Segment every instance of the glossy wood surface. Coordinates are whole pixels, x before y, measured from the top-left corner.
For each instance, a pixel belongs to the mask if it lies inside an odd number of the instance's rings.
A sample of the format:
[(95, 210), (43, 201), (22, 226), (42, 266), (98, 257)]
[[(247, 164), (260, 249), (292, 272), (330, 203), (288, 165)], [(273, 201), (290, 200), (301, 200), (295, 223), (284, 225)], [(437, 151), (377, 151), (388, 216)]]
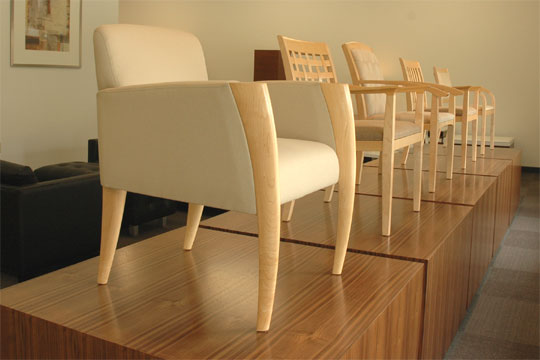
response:
[[(420, 261), (428, 260), (452, 232), (472, 210), (470, 206), (451, 205), (431, 202), (422, 202), (422, 211), (413, 213), (412, 200), (394, 199), (392, 213), (392, 235), (388, 237), (382, 236), (379, 231), (381, 220), (380, 216), (381, 198), (375, 196), (355, 195), (353, 220), (349, 242), (349, 251)], [(318, 246), (333, 247), (335, 243), (335, 229), (337, 225), (337, 198), (328, 203), (321, 202), (324, 192), (316, 192), (296, 201), (295, 213), (289, 223), (282, 224), (281, 231), (282, 240), (299, 243), (312, 244)], [(235, 212), (229, 212), (201, 222), (201, 226), (254, 235), (258, 234), (256, 216)]]
[(428, 272), (426, 288), (426, 294), (424, 336), (422, 355), (422, 359), (432, 359), (443, 358), (460, 326), (461, 322), (466, 314), (468, 302), (468, 285), (471, 241), (472, 223), (472, 218), (470, 214), (457, 229), (453, 232), (448, 240), (440, 247), (438, 252), (431, 258), (428, 264)]
[[(428, 178), (425, 173), (422, 177), (422, 188), (421, 199), (425, 201), (474, 206), (478, 201), (491, 186), (496, 186), (497, 178), (486, 176), (479, 176), (459, 174), (454, 174), (453, 179), (446, 179), (446, 174), (442, 172), (437, 172), (436, 176), (437, 189), (435, 193), (430, 193), (427, 186)], [(414, 175), (413, 170), (395, 169), (394, 178), (393, 196), (396, 198), (413, 199), (413, 185)], [(381, 196), (381, 178), (376, 167), (366, 167), (363, 171), (363, 178), (361, 184), (356, 185), (356, 194)]]
[[(453, 170), (453, 174), (483, 175), (488, 176), (498, 176), (507, 166), (511, 165), (510, 160), (492, 159), (488, 158), (478, 157), (474, 163), (469, 156), (466, 161), (466, 169), (463, 169), (459, 166), (454, 166)], [(446, 172), (446, 156), (439, 156), (437, 163), (437, 172)], [(406, 164), (403, 166), (399, 160), (394, 163), (395, 168), (408, 169), (413, 169), (414, 164), (410, 156)], [(378, 160), (374, 160), (364, 164), (364, 166), (373, 167), (378, 167)], [(429, 154), (424, 154), (424, 161), (423, 170), (428, 172), (428, 167), (425, 163), (430, 161), (428, 160)], [(456, 164), (461, 163), (461, 159), (455, 159)]]
[(513, 167), (508, 167), (497, 179), (497, 194), (494, 230), (493, 255), (494, 255), (498, 249), (508, 229), (513, 218), (512, 207), (511, 209), (512, 201), (512, 187), (507, 185), (512, 183)]
[[(380, 197), (374, 196), (356, 195), (354, 214), (348, 251), (371, 254), (384, 257), (392, 257), (425, 263), (427, 267), (427, 282), (423, 345), (423, 358), (442, 358), (458, 328), (467, 308), (471, 244), (473, 231), (472, 220), (473, 207), (429, 202), (422, 202), (422, 210), (418, 213), (412, 212), (412, 200), (394, 199), (393, 209), (392, 236), (388, 237), (380, 236), (377, 231), (380, 221), (378, 214), (381, 204)], [(335, 241), (333, 229), (336, 225), (336, 201), (328, 204), (320, 203), (324, 192), (318, 192), (297, 201), (295, 214), (290, 222), (282, 226), (281, 236), (286, 242), (306, 243), (318, 246), (332, 247)], [(237, 213), (229, 212), (207, 220), (201, 223), (202, 227), (211, 226), (230, 231), (257, 234), (257, 228), (253, 216)], [(493, 196), (496, 187), (491, 187)]]
[(473, 222), (472, 237), (471, 252), (468, 299), (468, 305), (470, 305), (473, 297), (482, 281), (485, 275), (493, 254), (493, 242), (495, 230), (495, 212), (497, 197), (496, 195), (497, 187), (492, 187), (473, 208)]
[[(479, 156), (479, 158), (491, 159), (508, 160), (512, 161), (511, 193), (509, 225), (516, 213), (520, 199), (521, 177), (521, 158), (522, 150), (515, 148), (503, 148), (497, 147), (493, 149), (486, 148), (484, 155)], [(447, 147), (439, 144), (438, 150), (440, 155), (446, 154)], [(461, 147), (455, 146), (455, 156), (461, 156)], [(424, 154), (430, 150), (425, 147)]]
[[(257, 241), (252, 237), (200, 229), (192, 251), (186, 252), (181, 248), (184, 229), (178, 229), (118, 250), (108, 286), (95, 285), (95, 273), (99, 260), (95, 258), (5, 289), (1, 291), (2, 319), (2, 345), (2, 358), (141, 358), (145, 357), (178, 359), (183, 358), (358, 358), (358, 344), (367, 343), (366, 356), (416, 358), (420, 347), (421, 325), (417, 317), (421, 312), (423, 293), (423, 264), (358, 254), (349, 254), (342, 276), (331, 276), (333, 250), (282, 242), (278, 281), (272, 327), (267, 334), (257, 334), (254, 328), (257, 308)], [(374, 333), (393, 335), (370, 341)]]

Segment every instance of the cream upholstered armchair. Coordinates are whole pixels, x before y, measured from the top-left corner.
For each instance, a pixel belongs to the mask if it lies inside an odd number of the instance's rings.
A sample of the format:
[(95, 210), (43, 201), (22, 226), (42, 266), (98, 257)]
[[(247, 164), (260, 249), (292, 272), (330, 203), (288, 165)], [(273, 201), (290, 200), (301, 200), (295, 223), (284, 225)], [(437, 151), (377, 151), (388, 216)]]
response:
[(194, 35), (175, 30), (125, 24), (100, 26), (95, 32), (94, 41), (99, 92), (97, 96), (101, 178), (103, 189), (103, 222), (98, 284), (107, 284), (117, 243), (126, 191), (161, 197), (190, 203), (184, 241), (184, 250), (192, 249), (204, 205), (257, 214), (259, 229), (259, 282), (257, 331), (267, 331), (270, 325), (278, 270), (280, 223), (280, 205), (335, 183), (340, 182), (337, 237), (333, 274), (341, 274), (351, 225), (354, 196), (354, 126), (352, 106), (346, 85), (284, 82), (248, 83), (207, 81), (204, 57), (200, 43)]
[[(447, 128), (449, 138), (453, 139), (455, 124), (454, 111), (452, 107), (454, 96), (462, 92), (448, 87), (442, 87), (430, 83), (426, 91), (432, 94), (432, 108), (428, 111), (424, 111), (424, 125), (423, 130), (430, 131), (430, 156), (428, 188), (429, 192), (435, 192), (436, 188), (437, 150), (437, 140), (442, 129)], [(387, 85), (405, 85), (410, 86), (419, 82), (403, 81), (391, 81), (385, 80), (378, 60), (371, 47), (359, 42), (348, 42), (342, 45), (353, 83), (362, 86)], [(380, 119), (384, 117), (385, 94), (357, 94), (356, 98), (357, 108), (360, 119)], [(412, 101), (406, 112), (396, 112), (396, 119), (402, 121), (410, 121), (414, 119), (417, 101), (417, 96), (415, 92), (404, 93), (408, 101)], [(447, 154), (447, 179), (452, 179), (453, 165), (453, 147), (449, 147)], [(439, 109), (438, 104), (442, 94), (450, 95), (450, 108), (445, 111)], [(405, 147), (403, 152), (402, 163), (406, 162), (410, 147)], [(424, 100), (423, 104), (427, 104), (427, 96), (423, 94)]]

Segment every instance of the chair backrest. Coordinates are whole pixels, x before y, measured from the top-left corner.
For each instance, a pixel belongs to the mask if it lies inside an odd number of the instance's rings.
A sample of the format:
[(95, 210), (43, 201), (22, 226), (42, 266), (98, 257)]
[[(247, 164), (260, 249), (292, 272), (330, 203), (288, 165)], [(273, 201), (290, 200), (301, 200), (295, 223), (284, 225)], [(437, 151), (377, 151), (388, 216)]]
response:
[[(424, 82), (424, 78), (423, 76), (421, 67), (419, 62), (417, 61), (406, 60), (402, 58), (399, 58), (403, 74), (404, 80), (414, 82)], [(416, 102), (416, 92), (412, 92), (407, 94), (406, 98), (407, 100), (407, 109), (410, 111), (414, 111)], [(427, 107), (427, 97), (424, 93), (424, 103)]]
[(181, 81), (203, 81), (208, 79), (204, 55), (200, 42), (194, 35), (180, 30), (140, 25), (122, 24), (114, 24), (99, 26), (94, 33), (94, 45), (97, 81), (99, 90), (122, 86), (155, 83)]
[[(353, 84), (365, 86), (379, 86), (377, 85), (364, 85), (358, 83), (362, 80), (384, 80), (383, 74), (379, 64), (379, 62), (372, 49), (368, 46), (359, 42), (346, 42), (342, 47), (347, 61)], [(366, 94), (364, 95), (356, 95), (358, 113), (361, 119), (365, 119), (374, 114), (385, 113), (386, 94)]]
[(320, 42), (313, 42), (298, 40), (278, 35), (278, 40), (287, 80), (300, 81), (311, 81), (337, 83), (336, 72), (327, 44)]
[[(439, 68), (435, 66), (434, 67), (434, 78), (436, 83), (438, 84), (447, 86), (452, 87), (452, 83), (451, 82), (448, 68)], [(440, 98), (440, 104), (442, 107), (443, 103), (443, 98)]]

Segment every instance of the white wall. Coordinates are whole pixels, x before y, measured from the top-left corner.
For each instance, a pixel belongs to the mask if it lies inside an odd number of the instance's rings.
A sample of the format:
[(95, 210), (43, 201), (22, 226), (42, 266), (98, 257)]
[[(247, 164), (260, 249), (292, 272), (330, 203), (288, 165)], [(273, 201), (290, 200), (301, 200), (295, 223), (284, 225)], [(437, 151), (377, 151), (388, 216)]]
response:
[(398, 58), (416, 59), (421, 62), (426, 80), (433, 81), (432, 66), (450, 67), (453, 83), (457, 85), (481, 84), (495, 92), (497, 99), (497, 136), (515, 136), (515, 146), (523, 149), (523, 165), (540, 167), (539, 140), (540, 133), (539, 86), (539, 1), (334, 1), (186, 1), (120, 0), (120, 23), (137, 23), (179, 28), (197, 34), (205, 51), (210, 79), (233, 79), (251, 81), (253, 74), (253, 49), (278, 49), (276, 35), (281, 34), (299, 39), (328, 42), (332, 53), (341, 82), (350, 82), (350, 77), (340, 45), (347, 41), (361, 41), (372, 46), (381, 62), (387, 79), (402, 79)]
[(10, 0), (0, 0), (0, 40), (0, 78), (1, 82), (0, 93), (1, 107), (0, 116), (1, 128), (0, 135), (2, 159), (25, 164), (34, 167), (55, 163), (80, 160), (85, 161), (87, 157), (87, 139), (97, 137), (97, 128), (95, 95), (97, 91), (93, 54), (92, 33), (99, 24), (118, 22), (118, 0), (82, 0), (82, 11), (81, 68), (10, 67)]

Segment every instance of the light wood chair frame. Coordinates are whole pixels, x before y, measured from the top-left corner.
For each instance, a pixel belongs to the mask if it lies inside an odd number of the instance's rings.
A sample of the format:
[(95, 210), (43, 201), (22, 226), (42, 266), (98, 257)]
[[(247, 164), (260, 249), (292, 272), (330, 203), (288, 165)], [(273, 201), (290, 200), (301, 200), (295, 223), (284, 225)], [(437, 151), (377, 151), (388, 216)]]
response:
[[(286, 79), (292, 81), (309, 81), (333, 83), (337, 83), (335, 68), (326, 43), (320, 43), (312, 42), (308, 43), (279, 35), (278, 40), (282, 57)], [(282, 206), (282, 221), (289, 222), (292, 218), (295, 202), (294, 200)], [(335, 184), (325, 189), (324, 202), (331, 202), (335, 188)], [(288, 56), (283, 55), (288, 53)]]
[[(494, 94), (489, 90), (483, 87), (473, 87), (478, 89), (481, 102), (477, 110), (478, 114), (482, 119), (481, 126), (480, 155), (485, 155), (486, 134), (487, 124), (487, 117), (489, 116), (491, 120), (490, 129), (490, 149), (494, 150), (495, 144), (495, 115), (496, 103)], [(435, 81), (440, 84), (441, 83), (440, 74), (443, 73), (449, 73), (449, 68), (440, 68), (435, 65), (433, 69)], [(491, 109), (486, 109), (490, 102), (492, 107)], [(486, 99), (489, 98), (489, 101)]]
[[(462, 169), (466, 169), (467, 149), (467, 144), (468, 124), (472, 122), (473, 140), (474, 145), (472, 152), (472, 160), (476, 162), (476, 145), (477, 137), (473, 134), (477, 133), (478, 115), (478, 102), (479, 98), (478, 93), (479, 88), (471, 86), (457, 87), (454, 86), (453, 89), (461, 91), (460, 95), (455, 93), (452, 95), (459, 95), (463, 96), (463, 111), (461, 116), (456, 115), (455, 108), (455, 97), (449, 96), (449, 111), (454, 114), (456, 125), (459, 121), (462, 126), (461, 132), (462, 136), (462, 151), (462, 160), (461, 165)], [(407, 60), (399, 58), (403, 74), (405, 80), (421, 82), (427, 84), (431, 84), (425, 82), (420, 64), (418, 61)], [(439, 126), (433, 126), (433, 130), (430, 129), (430, 162), (435, 162), (435, 170), (437, 159), (433, 156), (437, 154), (437, 145), (440, 135)], [(450, 152), (452, 156), (448, 155), (447, 166), (447, 171), (450, 161), (453, 168), (453, 157), (454, 138), (453, 134), (448, 134), (448, 142)], [(472, 107), (476, 109), (476, 114), (471, 114), (464, 110), (469, 108), (471, 91), (474, 93)], [(414, 100), (410, 95), (407, 99), (407, 106), (409, 110), (413, 109)], [(433, 98), (431, 102), (432, 108), (439, 105), (439, 101)], [(432, 84), (434, 86), (442, 86), (439, 84)], [(435, 138), (432, 137), (435, 133)]]
[[(252, 164), (259, 232), (259, 277), (257, 331), (265, 332), (269, 330), (273, 308), (278, 269), (280, 234), (280, 193), (277, 138), (270, 97), (266, 83), (230, 83), (244, 129)], [(336, 249), (334, 257), (333, 274), (341, 274), (346, 253), (351, 225), (354, 200), (355, 154), (355, 140), (353, 110), (348, 87), (342, 84), (320, 84), (331, 120), (339, 165), (339, 181), (340, 185)], [(98, 274), (98, 284), (106, 284), (109, 278), (119, 235), (126, 194), (131, 189), (116, 189), (103, 186), (102, 235)], [(188, 214), (184, 240), (184, 250), (191, 250), (199, 225), (204, 205), (189, 203)], [(133, 90), (137, 92), (137, 86), (101, 90), (98, 94), (98, 109), (100, 104), (99, 97)], [(145, 101), (142, 96), (139, 101)], [(100, 155), (107, 155), (100, 151)]]
[[(414, 134), (400, 139), (395, 140), (395, 116), (396, 94), (402, 92), (406, 93), (411, 92), (420, 94), (419, 109), (424, 109), (424, 91), (432, 91), (439, 96), (448, 95), (444, 91), (419, 84), (402, 81), (398, 84), (389, 82), (384, 86), (374, 87), (350, 86), (351, 95), (356, 95), (382, 93), (386, 95), (383, 141), (356, 141), (356, 158), (357, 180), (361, 177), (364, 155), (364, 151), (378, 151), (382, 154), (380, 164), (383, 188), (382, 197), (382, 234), (388, 237), (391, 233), (391, 221), (394, 151), (400, 149), (415, 145), (415, 166), (413, 211), (420, 211), (422, 165), (423, 133)], [(294, 39), (279, 35), (278, 39), (287, 79), (299, 81), (338, 82), (333, 61), (327, 44), (322, 42), (313, 42)], [(423, 112), (419, 111), (415, 115), (415, 123), (423, 129), (424, 125)], [(354, 120), (357, 125), (361, 125), (358, 120)], [(324, 75), (319, 71), (324, 69)]]
[[(416, 86), (423, 85), (426, 91), (421, 95), (424, 99), (423, 104), (427, 102), (426, 92), (431, 93), (432, 97), (431, 119), (437, 119), (439, 115), (438, 99), (444, 96), (449, 96), (451, 104), (450, 112), (453, 108), (454, 96), (462, 94), (462, 92), (448, 87), (412, 81), (375, 80), (362, 78), (354, 60), (353, 51), (357, 49), (374, 53), (372, 48), (365, 44), (355, 41), (344, 43), (342, 47), (348, 65), (352, 80), (354, 85), (363, 86), (376, 84), (380, 85), (411, 86)], [(429, 192), (435, 192), (436, 188), (437, 152), (436, 143), (430, 143), (430, 159), (428, 189)], [(448, 127), (448, 134), (453, 140), (455, 125), (455, 119), (444, 122), (430, 121), (429, 123), (423, 122), (423, 129), (428, 130), (432, 133), (439, 134), (444, 127)], [(368, 119), (367, 110), (364, 95), (359, 93), (356, 97), (357, 108), (360, 119)], [(446, 175), (447, 179), (452, 179), (453, 167), (453, 147), (448, 150)], [(417, 94), (413, 92), (406, 92), (407, 101), (417, 102)], [(409, 147), (403, 148), (402, 164), (406, 163), (409, 152)], [(361, 179), (361, 167), (357, 162), (357, 184), (359, 184)], [(408, 111), (416, 111), (412, 107), (408, 106)], [(382, 167), (382, 160), (378, 165)], [(434, 107), (433, 100), (437, 103)], [(425, 106), (426, 105), (422, 105), (422, 110)]]

